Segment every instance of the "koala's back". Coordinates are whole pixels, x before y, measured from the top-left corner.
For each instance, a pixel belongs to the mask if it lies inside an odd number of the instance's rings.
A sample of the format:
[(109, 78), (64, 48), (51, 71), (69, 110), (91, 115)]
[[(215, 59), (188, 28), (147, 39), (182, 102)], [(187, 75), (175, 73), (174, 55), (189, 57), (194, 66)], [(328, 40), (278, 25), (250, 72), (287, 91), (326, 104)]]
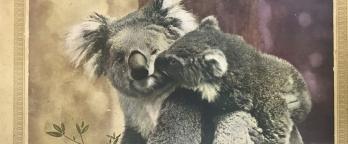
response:
[[(242, 106), (247, 109), (268, 109), (270, 113), (282, 113), (285, 111), (290, 110), (293, 119), (296, 123), (303, 121), (310, 111), (311, 107), (311, 101), (309, 93), (303, 78), (296, 68), (286, 61), (271, 55), (262, 53), (257, 50), (253, 47), (245, 42), (240, 36), (228, 34), (222, 32), (214, 28), (205, 27), (190, 33), (190, 38), (181, 40), (184, 41), (182, 46), (178, 45), (177, 47), (184, 47), (188, 44), (194, 46), (188, 50), (192, 53), (198, 53), (207, 49), (219, 49), (225, 54), (228, 65), (228, 70), (221, 80), (219, 78), (221, 89), (220, 94), (226, 95), (220, 97), (215, 105), (229, 107), (234, 109), (239, 106)], [(233, 106), (231, 106), (231, 101), (233, 102)]]

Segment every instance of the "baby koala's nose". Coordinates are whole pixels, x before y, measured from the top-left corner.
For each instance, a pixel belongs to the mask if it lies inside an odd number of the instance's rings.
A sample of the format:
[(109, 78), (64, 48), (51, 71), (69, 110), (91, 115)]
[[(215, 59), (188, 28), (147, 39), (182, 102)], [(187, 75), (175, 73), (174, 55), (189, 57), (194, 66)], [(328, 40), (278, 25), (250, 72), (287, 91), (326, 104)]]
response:
[(131, 77), (136, 80), (140, 80), (145, 79), (148, 75), (149, 72), (148, 71), (147, 59), (146, 58), (142, 53), (138, 51), (133, 51), (135, 52), (132, 52), (128, 60), (128, 64), (130, 68), (131, 73)]

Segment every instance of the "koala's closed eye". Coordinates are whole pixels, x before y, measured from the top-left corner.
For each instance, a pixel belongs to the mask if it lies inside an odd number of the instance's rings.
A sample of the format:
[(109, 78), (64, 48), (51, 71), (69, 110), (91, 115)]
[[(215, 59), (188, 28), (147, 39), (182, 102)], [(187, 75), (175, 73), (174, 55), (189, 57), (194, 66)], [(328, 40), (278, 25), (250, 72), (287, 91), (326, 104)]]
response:
[(119, 52), (114, 52), (112, 56), (113, 60), (114, 61), (119, 63), (123, 63), (125, 60), (125, 53), (121, 51), (117, 51)]
[(178, 65), (181, 63), (175, 58), (171, 57), (169, 58), (168, 59), (168, 64), (171, 65)]

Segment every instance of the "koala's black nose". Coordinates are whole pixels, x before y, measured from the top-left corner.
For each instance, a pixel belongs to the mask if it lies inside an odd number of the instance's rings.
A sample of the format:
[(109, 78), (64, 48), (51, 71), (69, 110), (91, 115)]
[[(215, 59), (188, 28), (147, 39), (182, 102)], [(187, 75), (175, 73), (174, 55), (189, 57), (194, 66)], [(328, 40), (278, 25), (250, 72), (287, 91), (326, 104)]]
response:
[(132, 69), (131, 74), (132, 78), (136, 80), (141, 80), (147, 77), (148, 75), (148, 70), (145, 68), (139, 68), (135, 69)]
[(140, 52), (139, 51), (136, 51), (132, 52), (128, 60), (128, 64), (130, 68), (131, 73), (131, 77), (136, 80), (140, 80), (146, 78), (148, 75), (148, 69), (147, 60), (145, 56)]

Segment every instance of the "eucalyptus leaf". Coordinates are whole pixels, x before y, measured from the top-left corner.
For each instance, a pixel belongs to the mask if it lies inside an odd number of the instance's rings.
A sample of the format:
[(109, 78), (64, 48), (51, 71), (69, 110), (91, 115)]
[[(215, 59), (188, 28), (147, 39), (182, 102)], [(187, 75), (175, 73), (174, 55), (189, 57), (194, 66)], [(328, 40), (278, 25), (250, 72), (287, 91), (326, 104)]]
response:
[(65, 134), (65, 127), (64, 123), (61, 123), (61, 125), (62, 133)]
[(89, 129), (89, 125), (87, 125), (87, 126), (83, 128), (82, 133), (88, 132), (86, 131)]
[(115, 141), (118, 141), (121, 135), (120, 133), (115, 139), (117, 140)]
[(79, 134), (81, 134), (81, 129), (79, 125), (77, 124), (76, 123), (76, 128)]
[(55, 137), (61, 137), (63, 135), (61, 133), (57, 132), (45, 132), (49, 135)]
[(54, 129), (61, 133), (63, 133), (62, 129), (57, 125), (55, 124), (53, 124)]

